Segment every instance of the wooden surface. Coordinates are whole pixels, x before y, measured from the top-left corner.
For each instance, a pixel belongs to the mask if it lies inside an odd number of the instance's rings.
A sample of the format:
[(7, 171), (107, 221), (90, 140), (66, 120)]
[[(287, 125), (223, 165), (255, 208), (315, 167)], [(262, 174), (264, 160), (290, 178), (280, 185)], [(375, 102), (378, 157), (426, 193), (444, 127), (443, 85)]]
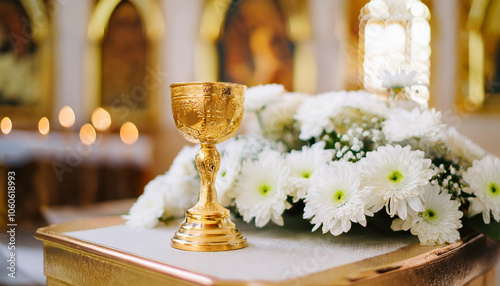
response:
[(495, 285), (493, 269), (500, 256), (500, 243), (495, 242), (481, 234), (471, 234), (454, 244), (435, 246), (410, 245), (397, 251), (300, 277), (277, 282), (263, 281), (224, 281), (211, 276), (194, 273), (169, 265), (141, 257), (122, 251), (93, 244), (63, 235), (62, 232), (78, 231), (122, 224), (123, 220), (118, 217), (106, 217), (108, 218), (88, 219), (40, 228), (34, 236), (44, 242), (44, 262), (48, 285), (217, 285), (383, 285)]

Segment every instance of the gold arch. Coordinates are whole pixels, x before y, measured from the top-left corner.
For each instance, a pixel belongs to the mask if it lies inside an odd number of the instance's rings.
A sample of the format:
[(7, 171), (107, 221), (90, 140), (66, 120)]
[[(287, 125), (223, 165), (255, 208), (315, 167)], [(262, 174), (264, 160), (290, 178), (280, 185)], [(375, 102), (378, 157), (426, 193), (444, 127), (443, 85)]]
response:
[[(314, 51), (311, 42), (310, 44), (311, 31), (308, 0), (276, 0), (284, 15), (288, 38), (295, 44), (295, 50), (293, 56), (293, 83), (295, 91), (307, 92), (312, 93), (316, 91), (316, 69)], [(222, 27), (225, 21), (232, 0), (206, 0), (202, 14), (200, 24), (199, 37), (196, 49), (195, 60), (196, 63), (195, 76), (199, 81), (217, 81), (219, 72), (219, 56), (217, 50), (217, 42), (220, 38), (223, 31)]]
[[(111, 16), (122, 0), (101, 0), (97, 4), (91, 15), (87, 30), (88, 50), (87, 59), (85, 69), (85, 107), (84, 105), (85, 118), (90, 118), (92, 111), (100, 105), (101, 91), (100, 92), (102, 70), (101, 69), (102, 58), (101, 57), (101, 44), (104, 38)], [(147, 58), (147, 66), (153, 72), (158, 70), (159, 56), (159, 47), (160, 41), (165, 33), (165, 26), (160, 5), (156, 0), (127, 0), (134, 6), (138, 13), (142, 23), (148, 43)], [(127, 121), (131, 121), (143, 130), (152, 127), (152, 123), (156, 123), (159, 113), (157, 101), (158, 101), (159, 83), (156, 87), (148, 90), (150, 96), (146, 104), (145, 110), (138, 110), (128, 109), (128, 111), (121, 109), (117, 111), (112, 108), (107, 107), (113, 119), (113, 125), (120, 125)], [(127, 113), (127, 117), (122, 115)]]

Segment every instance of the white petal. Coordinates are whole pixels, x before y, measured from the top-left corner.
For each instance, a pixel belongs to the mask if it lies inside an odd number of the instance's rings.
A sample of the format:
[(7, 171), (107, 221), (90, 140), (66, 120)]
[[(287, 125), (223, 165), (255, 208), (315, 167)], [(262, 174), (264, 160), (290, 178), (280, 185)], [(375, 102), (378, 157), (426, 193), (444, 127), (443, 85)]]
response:
[[(391, 229), (395, 231), (398, 231), (403, 230), (403, 224), (404, 221), (401, 219), (400, 218), (393, 220), (393, 221), (391, 225)], [(408, 230), (406, 229), (404, 229), (404, 230)]]
[(417, 212), (421, 212), (425, 210), (425, 209), (420, 198), (418, 197), (409, 197), (407, 200), (408, 203), (411, 208), (412, 209)]

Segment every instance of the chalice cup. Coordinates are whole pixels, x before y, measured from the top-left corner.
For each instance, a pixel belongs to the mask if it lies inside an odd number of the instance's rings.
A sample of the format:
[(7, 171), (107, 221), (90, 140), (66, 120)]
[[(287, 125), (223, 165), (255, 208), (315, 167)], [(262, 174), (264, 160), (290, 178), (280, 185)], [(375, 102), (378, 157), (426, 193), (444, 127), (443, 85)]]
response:
[(186, 140), (202, 145), (196, 156), (196, 163), (201, 181), (199, 199), (195, 206), (186, 211), (185, 220), (181, 223), (180, 227), (171, 240), (172, 247), (183, 250), (194, 251), (218, 251), (239, 249), (247, 246), (246, 240), (241, 234), (230, 219), (230, 211), (221, 205), (218, 201), (215, 185), (215, 178), (220, 166), (221, 157), (214, 145), (227, 140), (236, 132), (241, 122), (244, 111), (244, 95), (246, 86), (232, 83), (211, 82), (175, 83), (170, 86), (171, 93), (173, 117), (177, 128)]

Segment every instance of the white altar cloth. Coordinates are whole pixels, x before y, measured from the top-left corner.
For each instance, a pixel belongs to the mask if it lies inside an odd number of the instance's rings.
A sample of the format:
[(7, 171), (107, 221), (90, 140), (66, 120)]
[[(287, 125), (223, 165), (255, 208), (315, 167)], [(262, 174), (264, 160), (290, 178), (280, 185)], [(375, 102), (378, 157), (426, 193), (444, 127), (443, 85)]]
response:
[(297, 277), (395, 251), (402, 247), (419, 242), (416, 238), (406, 233), (383, 232), (374, 228), (367, 228), (357, 227), (346, 234), (336, 237), (318, 232), (310, 233), (311, 228), (306, 222), (294, 227), (281, 227), (272, 225), (259, 229), (238, 219), (233, 219), (237, 226), (248, 241), (249, 246), (240, 250), (216, 252), (191, 252), (174, 249), (170, 245), (170, 239), (178, 228), (180, 221), (171, 222), (153, 229), (133, 229), (124, 225), (119, 225), (82, 231), (65, 232), (63, 235), (146, 258), (183, 269), (225, 280), (251, 281), (278, 281)]

